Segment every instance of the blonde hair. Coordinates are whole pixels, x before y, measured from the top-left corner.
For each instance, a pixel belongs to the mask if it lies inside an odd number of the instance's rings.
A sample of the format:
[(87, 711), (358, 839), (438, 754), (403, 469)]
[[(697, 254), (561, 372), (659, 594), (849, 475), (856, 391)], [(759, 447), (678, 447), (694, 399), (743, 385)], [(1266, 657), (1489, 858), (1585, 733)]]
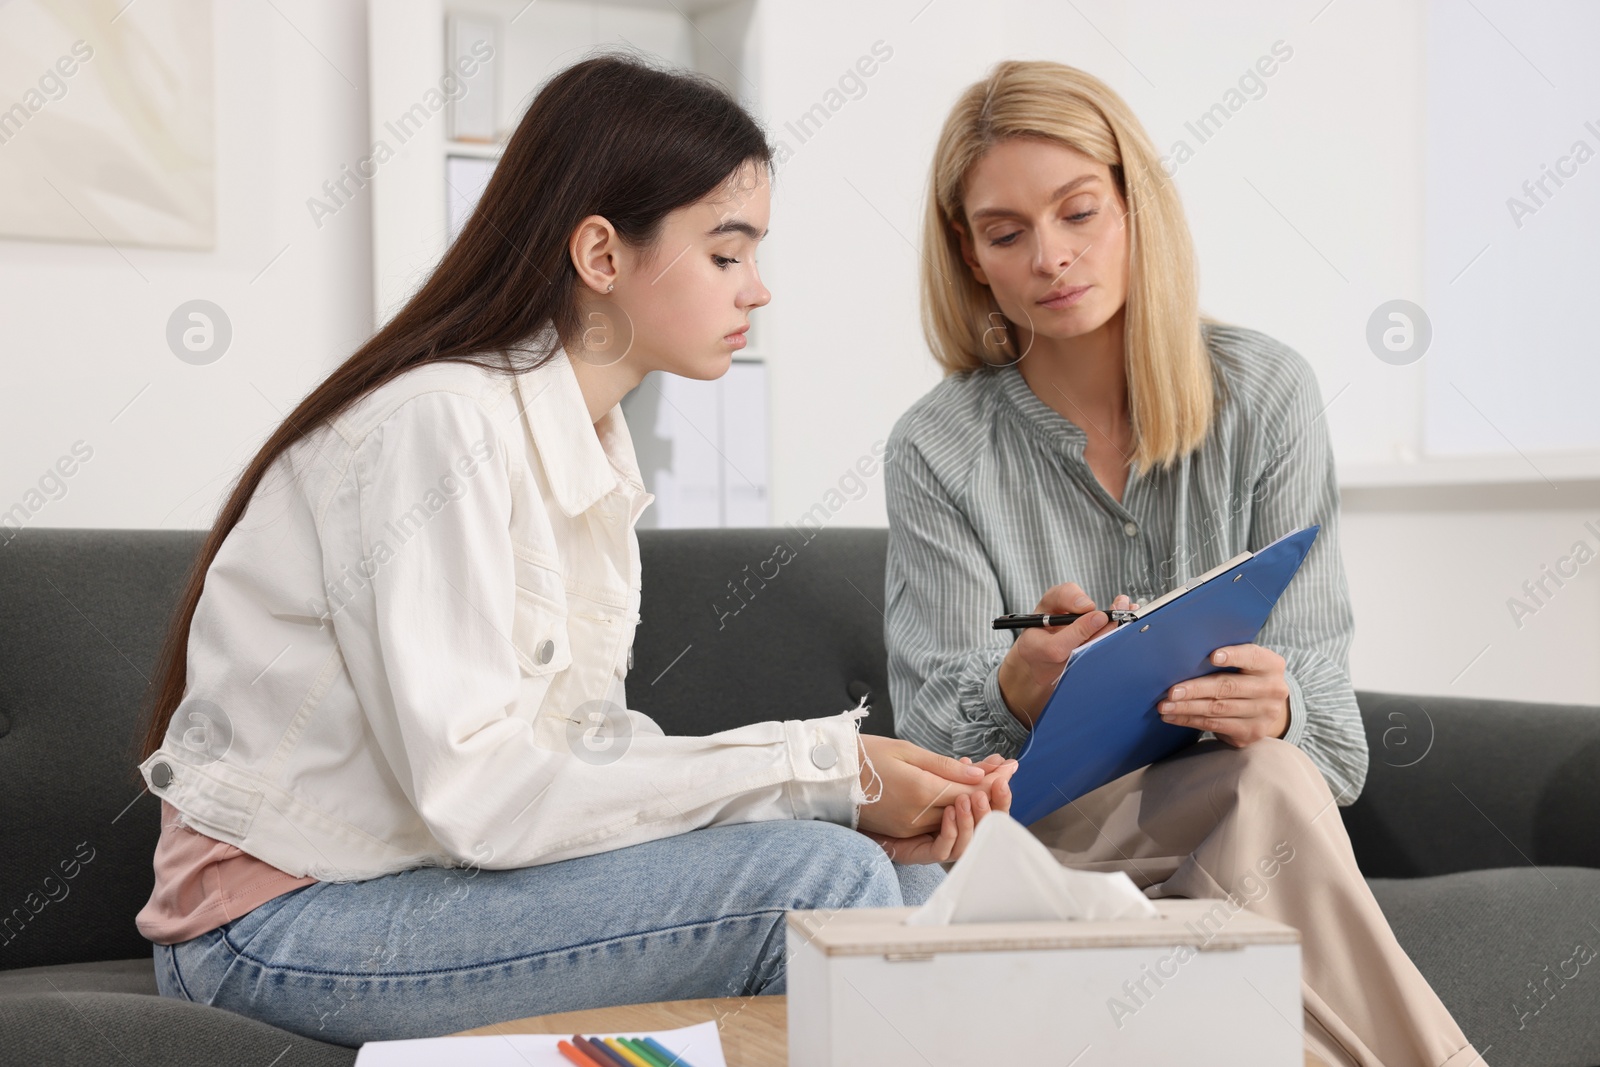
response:
[[(954, 221), (966, 225), (963, 206), (966, 176), (990, 148), (1004, 139), (1025, 137), (1057, 142), (1106, 165), (1126, 204), (1129, 258), (1124, 337), (1130, 415), (1135, 447), (1133, 461), (1141, 475), (1157, 465), (1168, 466), (1201, 445), (1215, 417), (1217, 383), (1199, 324), (1214, 321), (1200, 313), (1192, 242), (1175, 187), (1136, 117), (1114, 90), (1084, 71), (1049, 61), (1005, 61), (962, 94), (944, 124), (933, 160), (925, 217), (921, 320), (928, 343), (947, 375), (1018, 361), (1015, 325), (1004, 319), (990, 289), (977, 281), (963, 259)], [(999, 359), (986, 358), (985, 350), (998, 350)]]

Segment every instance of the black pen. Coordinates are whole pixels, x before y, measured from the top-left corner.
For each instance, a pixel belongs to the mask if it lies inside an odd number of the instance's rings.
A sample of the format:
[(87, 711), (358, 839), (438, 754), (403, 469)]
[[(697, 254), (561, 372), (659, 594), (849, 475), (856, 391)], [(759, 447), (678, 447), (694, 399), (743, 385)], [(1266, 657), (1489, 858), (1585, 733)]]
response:
[[(992, 628), (997, 630), (1068, 625), (1093, 612), (1054, 614), (1010, 614), (1001, 616), (993, 620)], [(1137, 611), (1116, 609), (1107, 611), (1111, 621), (1117, 624), (1130, 622), (1139, 617)]]

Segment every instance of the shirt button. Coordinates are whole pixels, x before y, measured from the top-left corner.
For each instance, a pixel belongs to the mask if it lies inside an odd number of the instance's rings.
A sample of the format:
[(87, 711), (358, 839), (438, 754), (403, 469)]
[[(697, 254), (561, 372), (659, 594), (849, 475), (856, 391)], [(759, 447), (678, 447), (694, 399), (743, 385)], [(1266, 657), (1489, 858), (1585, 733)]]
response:
[(545, 664), (550, 662), (554, 653), (554, 644), (552, 640), (546, 639), (537, 646), (536, 653), (536, 659), (539, 664)]
[(820, 769), (826, 770), (832, 768), (838, 761), (838, 753), (832, 745), (827, 743), (820, 743), (813, 748), (811, 755), (813, 763)]
[(1123, 525), (1124, 532), (1127, 536), (1132, 537), (1136, 535), (1138, 531), (1138, 527), (1135, 522), (1129, 521)]
[(174, 778), (172, 768), (165, 762), (156, 762), (151, 769), (151, 782), (155, 788), (163, 789), (170, 785)]

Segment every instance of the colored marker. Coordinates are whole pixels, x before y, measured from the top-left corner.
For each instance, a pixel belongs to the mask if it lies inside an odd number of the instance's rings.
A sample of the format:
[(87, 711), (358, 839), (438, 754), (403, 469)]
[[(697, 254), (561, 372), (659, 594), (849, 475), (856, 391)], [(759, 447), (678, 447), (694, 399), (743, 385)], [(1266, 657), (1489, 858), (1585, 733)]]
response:
[(634, 1067), (598, 1039), (592, 1039), (580, 1036), (575, 1039), (574, 1044), (592, 1058), (602, 1067)]
[(651, 1067), (673, 1067), (668, 1061), (663, 1060), (640, 1039), (623, 1037), (618, 1039)]
[(570, 1042), (563, 1040), (558, 1041), (558, 1051), (567, 1059), (578, 1067), (609, 1067), (609, 1065), (597, 1064), (594, 1060), (577, 1048)]
[(662, 1059), (666, 1067), (694, 1067), (682, 1055), (671, 1051), (653, 1038), (647, 1036), (641, 1040), (655, 1052), (658, 1057)]
[(631, 1049), (616, 1038), (605, 1038), (604, 1041), (607, 1046), (612, 1049), (620, 1056), (624, 1058), (629, 1067), (654, 1067), (648, 1060), (641, 1057)]

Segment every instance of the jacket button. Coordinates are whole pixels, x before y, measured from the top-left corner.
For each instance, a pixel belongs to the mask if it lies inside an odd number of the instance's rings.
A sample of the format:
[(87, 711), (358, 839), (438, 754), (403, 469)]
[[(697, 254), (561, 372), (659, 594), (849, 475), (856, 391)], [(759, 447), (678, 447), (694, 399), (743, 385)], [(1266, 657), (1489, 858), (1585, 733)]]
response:
[(170, 785), (174, 778), (172, 768), (165, 762), (156, 762), (151, 769), (151, 782), (155, 788), (163, 789)]
[(872, 692), (870, 687), (866, 682), (859, 680), (853, 680), (847, 686), (846, 692), (850, 698), (858, 701), (865, 700), (870, 704), (872, 699)]
[(1136, 523), (1129, 521), (1124, 524), (1124, 531), (1127, 536), (1132, 537), (1136, 535), (1138, 531), (1138, 527)]
[(554, 654), (554, 642), (550, 639), (546, 639), (540, 643), (537, 647), (535, 656), (538, 663), (542, 665), (550, 662)]
[(814, 747), (811, 753), (812, 762), (819, 768), (825, 770), (832, 768), (838, 761), (838, 753), (832, 745), (827, 743), (820, 743)]

